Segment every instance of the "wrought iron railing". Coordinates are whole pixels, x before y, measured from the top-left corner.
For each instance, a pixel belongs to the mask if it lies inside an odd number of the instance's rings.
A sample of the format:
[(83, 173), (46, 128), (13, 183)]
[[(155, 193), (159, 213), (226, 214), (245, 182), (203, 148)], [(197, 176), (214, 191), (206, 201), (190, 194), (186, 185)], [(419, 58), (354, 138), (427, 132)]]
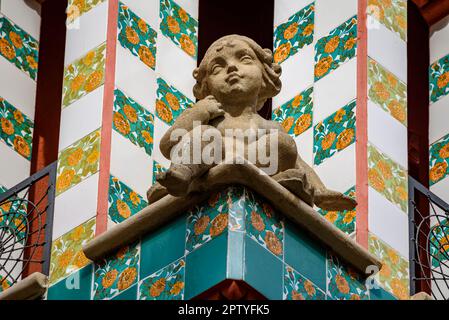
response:
[(13, 285), (24, 276), (35, 271), (48, 275), (52, 240), (52, 232), (55, 192), (56, 161), (15, 186), (0, 194), (0, 292)]
[(414, 179), (409, 176), (409, 204), (410, 260), (410, 289), (412, 295), (418, 292), (423, 291), (431, 294), (434, 299), (443, 300), (449, 300), (449, 205), (435, 194)]

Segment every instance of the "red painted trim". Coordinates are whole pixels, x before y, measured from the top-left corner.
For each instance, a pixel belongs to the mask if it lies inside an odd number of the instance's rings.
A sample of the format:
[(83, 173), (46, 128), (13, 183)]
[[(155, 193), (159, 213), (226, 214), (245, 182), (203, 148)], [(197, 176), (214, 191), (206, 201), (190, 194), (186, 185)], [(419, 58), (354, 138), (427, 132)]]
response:
[(96, 235), (99, 235), (107, 230), (108, 212), (108, 196), (110, 169), (111, 147), (112, 122), (113, 116), (113, 108), (115, 81), (116, 47), (117, 41), (118, 15), (118, 0), (109, 0), (108, 7), (108, 20), (106, 46), (105, 79), (104, 87), (101, 134), (100, 157), (100, 161), (97, 210), (96, 221)]
[(357, 59), (357, 96), (356, 119), (356, 135), (357, 139), (356, 144), (356, 196), (358, 204), (357, 208), (356, 229), (356, 239), (359, 244), (366, 248), (368, 247), (368, 163), (367, 154), (368, 132), (367, 127), (368, 81), (368, 61), (367, 6), (367, 0), (358, 0), (358, 36)]
[[(67, 5), (67, 0), (47, 0), (41, 7), (41, 19), (39, 49), (39, 58), (38, 75), (36, 85), (36, 98), (30, 174), (34, 174), (58, 159), (58, 153), (62, 92), (63, 84), (64, 62), (66, 31), (66, 17), (65, 12)], [(37, 203), (47, 191), (48, 183), (48, 177), (37, 182), (29, 191), (29, 200), (33, 203)], [(30, 237), (27, 244), (44, 242), (44, 234), (32, 233), (41, 228), (39, 218), (30, 223)], [(25, 257), (29, 257), (34, 251), (33, 260), (41, 260), (43, 253), (42, 247), (29, 247), (24, 250)], [(24, 269), (23, 278), (34, 272), (42, 272), (42, 265), (38, 263), (30, 263)], [(39, 209), (43, 211), (47, 203), (46, 199), (40, 203)], [(45, 211), (42, 216), (44, 222), (46, 218)], [(29, 219), (35, 218), (35, 213)]]

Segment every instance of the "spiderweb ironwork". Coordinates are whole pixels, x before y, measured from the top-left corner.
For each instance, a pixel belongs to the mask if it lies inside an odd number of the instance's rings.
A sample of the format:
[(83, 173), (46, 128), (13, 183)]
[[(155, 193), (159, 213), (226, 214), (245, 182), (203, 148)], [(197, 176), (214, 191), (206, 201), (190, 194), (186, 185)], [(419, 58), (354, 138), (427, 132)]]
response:
[(8, 190), (0, 190), (0, 292), (7, 289), (21, 279), (28, 270), (36, 270), (35, 264), (39, 265), (39, 271), (48, 275), (54, 200), (54, 183), (56, 165), (52, 164)]
[(409, 178), (410, 205), (409, 209), (410, 227), (410, 255), (411, 260), (410, 269), (412, 294), (421, 291), (425, 291), (432, 295), (433, 298), (439, 300), (449, 300), (449, 205), (436, 195), (412, 178)]

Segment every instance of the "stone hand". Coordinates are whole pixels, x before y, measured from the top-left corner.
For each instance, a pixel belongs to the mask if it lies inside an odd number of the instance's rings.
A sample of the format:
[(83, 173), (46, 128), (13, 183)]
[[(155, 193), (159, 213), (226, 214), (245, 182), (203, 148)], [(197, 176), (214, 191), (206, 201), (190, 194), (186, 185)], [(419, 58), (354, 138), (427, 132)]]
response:
[(196, 103), (196, 107), (205, 110), (209, 115), (209, 120), (211, 120), (224, 115), (226, 113), (221, 108), (222, 105), (216, 100), (214, 96), (210, 95)]

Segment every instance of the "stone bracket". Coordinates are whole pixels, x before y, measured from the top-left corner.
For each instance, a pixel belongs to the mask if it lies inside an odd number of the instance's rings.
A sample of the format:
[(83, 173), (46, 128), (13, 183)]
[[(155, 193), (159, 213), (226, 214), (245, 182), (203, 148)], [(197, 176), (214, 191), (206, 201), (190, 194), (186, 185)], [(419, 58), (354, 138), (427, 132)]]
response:
[(48, 285), (48, 277), (41, 273), (35, 272), (11, 286), (11, 287), (0, 293), (0, 300), (34, 300), (42, 297), (45, 293), (47, 289)]
[(364, 248), (328, 221), (307, 204), (251, 163), (246, 162), (239, 164), (221, 164), (214, 167), (206, 174), (192, 183), (189, 195), (185, 197), (175, 197), (168, 194), (131, 217), (90, 241), (83, 248), (86, 257), (94, 261), (99, 261), (121, 247), (129, 244), (173, 220), (191, 207), (207, 199), (211, 193), (230, 185), (242, 185), (248, 187), (267, 199), (280, 213), (325, 246), (329, 248), (346, 261), (358, 271), (365, 275), (369, 266), (377, 266), (379, 271), (382, 265), (378, 258), (371, 254)]

